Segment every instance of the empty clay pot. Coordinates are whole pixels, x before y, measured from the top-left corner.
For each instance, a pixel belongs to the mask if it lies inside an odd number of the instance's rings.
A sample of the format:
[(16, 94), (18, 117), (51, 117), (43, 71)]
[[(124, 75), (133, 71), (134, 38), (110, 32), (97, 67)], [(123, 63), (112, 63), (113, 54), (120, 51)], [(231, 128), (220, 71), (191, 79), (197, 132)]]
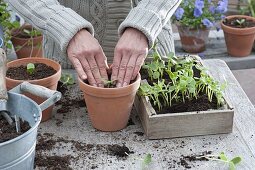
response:
[[(234, 57), (243, 57), (248, 56), (251, 52), (255, 38), (255, 27), (247, 28), (235, 28), (225, 25), (222, 20), (221, 25), (221, 26), (224, 32), (225, 40), (227, 46), (227, 50), (228, 54)], [(234, 15), (226, 17), (228, 19), (239, 17), (239, 18), (243, 18), (247, 19), (252, 20), (255, 22), (255, 18), (253, 17), (242, 15)]]
[(179, 25), (177, 25), (179, 34), (180, 36), (182, 46), (183, 50), (189, 53), (199, 53), (205, 51), (208, 38), (209, 34), (209, 29), (205, 28), (203, 28), (191, 29), (191, 28)]
[[(46, 78), (35, 80), (17, 80), (6, 77), (6, 81), (7, 89), (9, 90), (15, 87), (19, 84), (25, 81), (29, 82), (29, 83), (38, 85), (43, 86), (47, 88), (52, 90), (56, 90), (57, 88), (58, 81), (60, 80), (61, 74), (61, 68), (60, 64), (52, 60), (45, 58), (25, 58), (21, 59), (18, 59), (7, 63), (7, 69), (10, 67), (17, 67), (21, 65), (26, 65), (29, 63), (42, 63), (47, 65), (51, 67), (58, 72), (51, 76)], [(51, 118), (53, 106), (50, 107), (42, 112), (42, 122), (47, 120)], [(24, 94), (29, 97), (33, 100), (39, 104), (40, 104), (46, 100), (30, 94)]]
[(139, 73), (136, 79), (136, 81), (129, 85), (125, 87), (117, 88), (106, 88), (94, 87), (85, 83), (80, 79), (79, 80), (80, 89), (83, 91), (86, 104), (89, 116), (92, 123), (93, 127), (102, 131), (117, 131), (125, 128), (128, 122), (130, 114), (134, 101), (136, 93), (140, 85), (141, 78)]

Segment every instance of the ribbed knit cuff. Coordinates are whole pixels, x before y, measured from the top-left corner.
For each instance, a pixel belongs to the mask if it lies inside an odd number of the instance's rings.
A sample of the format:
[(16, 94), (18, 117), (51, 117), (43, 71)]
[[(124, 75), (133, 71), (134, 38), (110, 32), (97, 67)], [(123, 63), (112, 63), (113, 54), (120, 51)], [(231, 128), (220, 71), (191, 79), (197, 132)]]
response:
[(61, 51), (62, 51), (65, 56), (67, 53), (67, 47), (70, 41), (78, 31), (85, 28), (86, 29), (93, 35), (94, 35), (94, 31), (93, 27), (90, 22), (89, 22), (83, 18), (71, 9), (69, 8), (63, 8), (63, 10), (59, 11), (50, 17), (48, 21), (46, 22), (47, 24), (47, 34), (54, 38), (56, 42), (60, 44)]
[(149, 47), (150, 49), (153, 45), (157, 37), (161, 31), (163, 26), (161, 22), (160, 16), (154, 12), (153, 11), (137, 7), (132, 9), (127, 17), (121, 24), (119, 27), (119, 35), (121, 36), (125, 30), (126, 28), (131, 27), (137, 29), (142, 32), (143, 32), (146, 37), (147, 37), (149, 45)]

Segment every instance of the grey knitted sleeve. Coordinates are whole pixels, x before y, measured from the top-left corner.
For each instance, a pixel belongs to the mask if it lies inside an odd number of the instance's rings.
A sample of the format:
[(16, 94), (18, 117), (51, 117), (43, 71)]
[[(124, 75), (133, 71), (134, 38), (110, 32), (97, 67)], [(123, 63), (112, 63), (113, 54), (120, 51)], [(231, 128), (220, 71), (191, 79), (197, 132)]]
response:
[(64, 55), (66, 54), (66, 49), (69, 42), (76, 33), (81, 29), (85, 28), (93, 35), (94, 33), (93, 26), (86, 20), (71, 9), (63, 6), (59, 4), (58, 0), (6, 0), (16, 11), (18, 13), (28, 22), (40, 30), (45, 34), (50, 36), (58, 43), (59, 43)]
[(121, 24), (119, 28), (119, 35), (122, 35), (124, 31), (127, 27), (130, 27), (135, 28), (143, 32), (148, 39), (149, 45), (151, 48), (153, 44), (159, 34), (162, 30), (162, 29), (170, 19), (173, 14), (181, 2), (181, 0), (141, 0), (136, 7), (131, 10), (127, 17)]

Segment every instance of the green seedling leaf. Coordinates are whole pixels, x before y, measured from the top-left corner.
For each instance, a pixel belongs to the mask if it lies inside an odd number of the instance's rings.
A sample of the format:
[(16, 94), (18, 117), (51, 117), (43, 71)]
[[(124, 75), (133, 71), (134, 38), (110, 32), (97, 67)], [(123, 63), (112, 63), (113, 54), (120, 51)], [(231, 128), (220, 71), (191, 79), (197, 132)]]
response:
[(27, 73), (31, 74), (30, 75), (34, 73), (35, 67), (36, 66), (32, 63), (28, 63), (27, 66)]
[(172, 59), (174, 57), (174, 53), (172, 52), (171, 52), (166, 56), (170, 59)]
[(237, 157), (233, 158), (230, 162), (231, 162), (235, 165), (239, 164), (242, 160), (241, 157)]
[(224, 152), (222, 152), (219, 156), (221, 160), (225, 161), (229, 161), (228, 160)]
[(145, 165), (149, 165), (152, 161), (152, 157), (151, 154), (147, 154), (143, 160), (143, 164)]
[(159, 79), (160, 75), (160, 73), (158, 72), (154, 72), (153, 75), (153, 79)]
[(29, 35), (30, 35), (30, 31), (26, 29), (24, 29), (23, 32)]
[(236, 168), (235, 169), (235, 164), (233, 162), (229, 162), (229, 170), (235, 170)]

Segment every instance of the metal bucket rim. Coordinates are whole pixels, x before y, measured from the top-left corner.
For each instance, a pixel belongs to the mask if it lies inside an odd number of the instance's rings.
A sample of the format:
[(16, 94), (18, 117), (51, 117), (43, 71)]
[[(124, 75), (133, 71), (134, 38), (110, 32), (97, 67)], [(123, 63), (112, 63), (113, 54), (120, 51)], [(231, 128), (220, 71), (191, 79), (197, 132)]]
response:
[(14, 142), (20, 140), (28, 135), (34, 131), (39, 125), (41, 121), (42, 117), (42, 112), (39, 106), (36, 102), (24, 95), (12, 92), (8, 92), (8, 94), (17, 95), (17, 96), (21, 95), (21, 96), (24, 100), (28, 100), (33, 103), (36, 108), (38, 109), (40, 117), (39, 115), (39, 117), (37, 121), (33, 127), (32, 127), (27, 131), (21, 135), (10, 140), (0, 143), (0, 147), (2, 147), (3, 146)]

